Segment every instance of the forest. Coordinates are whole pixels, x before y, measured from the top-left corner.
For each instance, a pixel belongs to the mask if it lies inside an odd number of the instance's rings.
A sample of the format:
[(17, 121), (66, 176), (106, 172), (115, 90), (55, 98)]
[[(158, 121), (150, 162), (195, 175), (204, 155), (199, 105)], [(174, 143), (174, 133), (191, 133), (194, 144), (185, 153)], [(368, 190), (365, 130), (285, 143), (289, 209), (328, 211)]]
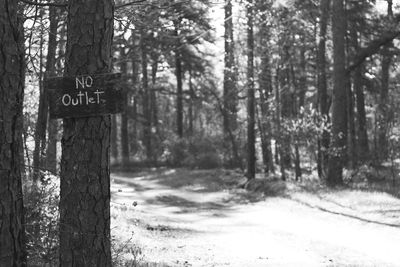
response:
[(400, 0), (25, 0), (0, 0), (0, 266), (385, 266), (399, 266), (400, 257), (395, 248), (400, 239), (400, 113), (397, 108), (400, 104), (400, 71), (397, 64), (400, 53)]

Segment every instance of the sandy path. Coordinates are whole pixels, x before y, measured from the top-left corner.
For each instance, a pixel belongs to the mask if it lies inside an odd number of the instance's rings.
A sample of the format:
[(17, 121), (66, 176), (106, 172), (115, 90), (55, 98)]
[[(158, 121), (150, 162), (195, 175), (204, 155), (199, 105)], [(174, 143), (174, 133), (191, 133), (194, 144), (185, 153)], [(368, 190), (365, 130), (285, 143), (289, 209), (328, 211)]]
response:
[[(297, 193), (289, 197), (285, 196), (268, 198), (261, 200), (251, 199), (248, 193), (238, 189), (221, 186), (226, 181), (216, 178), (221, 174), (203, 171), (191, 172), (181, 170), (139, 175), (119, 174), (113, 175), (114, 181), (112, 185), (113, 203), (112, 219), (113, 233), (121, 238), (129, 236), (129, 231), (134, 231), (133, 241), (143, 249), (146, 261), (164, 263), (168, 266), (332, 266), (400, 266), (400, 227), (399, 229), (400, 200), (381, 194), (376, 196), (376, 200), (371, 206), (369, 196), (359, 195), (359, 199), (366, 198), (368, 203), (368, 211), (350, 205), (351, 198), (345, 195), (339, 195), (340, 203), (318, 199), (305, 193)], [(390, 216), (378, 215), (371, 210), (382, 206), (387, 207), (391, 207)], [(131, 206), (133, 201), (139, 204), (135, 207)], [(340, 212), (351, 216), (339, 216)], [(356, 216), (367, 220), (355, 220)]]

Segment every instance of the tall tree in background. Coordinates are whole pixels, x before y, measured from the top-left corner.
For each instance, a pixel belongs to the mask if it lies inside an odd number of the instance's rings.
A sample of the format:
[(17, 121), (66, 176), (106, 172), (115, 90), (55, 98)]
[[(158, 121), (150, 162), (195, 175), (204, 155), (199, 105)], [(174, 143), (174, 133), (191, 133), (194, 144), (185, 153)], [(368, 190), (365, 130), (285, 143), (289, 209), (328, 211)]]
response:
[[(317, 79), (318, 95), (319, 109), (321, 114), (324, 118), (329, 119), (329, 107), (328, 98), (327, 81), (326, 50), (327, 27), (328, 23), (329, 13), (330, 0), (320, 0), (320, 11), (319, 34), (317, 56)], [(318, 171), (319, 177), (322, 177), (324, 172), (327, 168), (328, 158), (328, 151), (330, 139), (328, 130), (324, 130), (321, 138), (318, 153)]]
[(332, 27), (333, 49), (333, 58), (334, 62), (333, 67), (333, 96), (332, 103), (333, 107), (332, 114), (332, 143), (330, 151), (330, 156), (328, 164), (327, 184), (332, 185), (343, 184), (343, 178), (342, 173), (346, 151), (347, 131), (347, 92), (345, 58), (345, 44), (346, 20), (343, 0), (335, 0), (332, 4)]
[(247, 70), (247, 85), (248, 89), (247, 100), (247, 159), (247, 179), (254, 179), (256, 170), (256, 162), (255, 139), (255, 102), (254, 79), (254, 47), (253, 24), (253, 0), (247, 0), (247, 55), (248, 59)]
[(180, 18), (174, 19), (174, 29), (176, 38), (175, 59), (175, 72), (177, 84), (176, 108), (177, 119), (176, 123), (177, 127), (177, 134), (181, 139), (183, 136), (183, 79), (182, 62), (181, 49), (182, 45), (179, 37), (180, 31), (180, 22), (181, 24)]
[[(50, 19), (49, 27), (48, 48), (46, 60), (46, 74), (49, 78), (56, 75), (56, 63), (57, 41), (57, 30), (59, 22), (59, 16), (56, 7), (52, 6), (49, 9), (49, 21)], [(48, 123), (48, 141), (46, 153), (46, 168), (53, 173), (57, 173), (57, 144), (58, 120), (50, 120)]]
[[(235, 131), (237, 127), (237, 101), (238, 95), (237, 84), (237, 69), (235, 63), (235, 57), (233, 31), (233, 21), (232, 4), (232, 0), (225, 0), (225, 6), (224, 8), (225, 12), (224, 29), (225, 27), (224, 42), (225, 53), (224, 58), (224, 70), (223, 93), (224, 112), (223, 117), (223, 127), (225, 139), (225, 143), (228, 148), (229, 140), (232, 135), (231, 133)], [(231, 142), (235, 142), (235, 140), (231, 140)]]
[[(389, 108), (388, 104), (389, 88), (389, 77), (390, 69), (392, 62), (392, 58), (391, 47), (393, 46), (393, 42), (390, 42), (384, 46), (382, 50), (381, 80), (381, 86), (379, 106), (378, 135), (378, 145), (379, 149), (378, 153), (380, 160), (385, 160), (388, 156), (388, 136), (387, 136), (389, 120)], [(388, 19), (393, 19), (393, 12), (392, 7), (393, 5), (392, 0), (387, 0), (387, 15)]]
[(259, 106), (260, 114), (258, 117), (258, 126), (260, 134), (263, 162), (265, 172), (274, 171), (273, 156), (271, 146), (271, 118), (269, 104), (270, 98), (273, 92), (270, 49), (270, 30), (267, 18), (267, 11), (271, 8), (271, 4), (263, 1), (258, 1), (259, 11), (261, 14), (259, 24), (260, 25), (259, 36), (261, 59), (259, 77), (259, 88), (260, 102)]
[[(110, 229), (110, 175), (109, 162), (111, 121), (109, 115), (96, 117), (64, 119), (63, 125), (64, 129), (62, 143), (60, 209), (60, 266), (111, 266)], [(112, 0), (90, 0), (86, 1), (70, 0), (68, 4), (68, 27), (66, 61), (66, 75), (71, 76), (100, 73), (109, 73), (111, 65), (111, 46), (113, 34), (114, 4)]]
[(22, 192), (22, 181), (23, 160), (21, 151), (22, 143), (22, 134), (24, 83), (25, 72), (24, 51), (23, 45), (24, 41), (21, 22), (18, 12), (17, 1), (4, 0), (0, 0), (0, 117), (0, 266), (26, 266), (23, 201)]
[(128, 95), (128, 61), (126, 53), (126, 48), (124, 43), (120, 47), (120, 61), (121, 59), (120, 69), (123, 76), (124, 81), (123, 92), (123, 104), (124, 106), (123, 111), (121, 114), (121, 145), (122, 163), (124, 167), (127, 167), (129, 163), (129, 144), (128, 121), (128, 104), (129, 100)]

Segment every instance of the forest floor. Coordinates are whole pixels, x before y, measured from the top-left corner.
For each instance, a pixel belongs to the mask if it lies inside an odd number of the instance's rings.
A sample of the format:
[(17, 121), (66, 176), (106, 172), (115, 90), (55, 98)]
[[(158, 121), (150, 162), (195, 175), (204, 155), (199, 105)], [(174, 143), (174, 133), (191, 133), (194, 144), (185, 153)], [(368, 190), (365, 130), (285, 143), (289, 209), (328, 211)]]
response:
[(264, 192), (254, 192), (237, 187), (244, 180), (239, 174), (232, 171), (217, 170), (156, 169), (135, 173), (113, 173), (112, 178), (112, 207), (111, 211), (115, 258), (132, 266), (235, 266), (239, 267), (264, 266), (400, 266), (400, 199), (386, 193), (344, 188), (337, 190), (327, 189), (323, 186), (315, 186), (311, 189), (294, 182), (283, 183), (277, 180), (263, 183)]

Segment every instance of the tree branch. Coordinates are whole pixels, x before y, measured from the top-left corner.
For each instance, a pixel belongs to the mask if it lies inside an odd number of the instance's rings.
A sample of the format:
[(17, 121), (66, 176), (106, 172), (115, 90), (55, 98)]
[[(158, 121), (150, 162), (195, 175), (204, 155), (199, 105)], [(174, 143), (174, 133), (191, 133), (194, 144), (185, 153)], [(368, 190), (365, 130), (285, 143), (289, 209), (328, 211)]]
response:
[(122, 4), (116, 6), (115, 9), (117, 9), (131, 5), (136, 5), (140, 3), (147, 1), (145, 0), (137, 0), (135, 1), (134, 1)]
[[(68, 4), (66, 3), (49, 3), (51, 2), (42, 3), (30, 0), (19, 0), (22, 2), (30, 5), (43, 6), (50, 6), (66, 8)], [(116, 6), (115, 9), (117, 9), (128, 6), (132, 5), (136, 5), (140, 3), (147, 1), (145, 0), (138, 0), (134, 1), (122, 4)]]
[(20, 0), (21, 2), (31, 5), (42, 6), (46, 6), (63, 7), (63, 8), (67, 7), (67, 3), (49, 3), (51, 2), (44, 3), (40, 3), (35, 1), (25, 0)]
[(354, 70), (365, 61), (365, 59), (373, 55), (378, 52), (381, 47), (388, 44), (389, 43), (399, 36), (400, 36), (400, 31), (396, 31), (394, 32), (389, 32), (385, 34), (378, 39), (374, 40), (366, 47), (361, 49), (354, 57), (351, 64), (350, 64), (346, 70), (347, 74), (353, 71)]

